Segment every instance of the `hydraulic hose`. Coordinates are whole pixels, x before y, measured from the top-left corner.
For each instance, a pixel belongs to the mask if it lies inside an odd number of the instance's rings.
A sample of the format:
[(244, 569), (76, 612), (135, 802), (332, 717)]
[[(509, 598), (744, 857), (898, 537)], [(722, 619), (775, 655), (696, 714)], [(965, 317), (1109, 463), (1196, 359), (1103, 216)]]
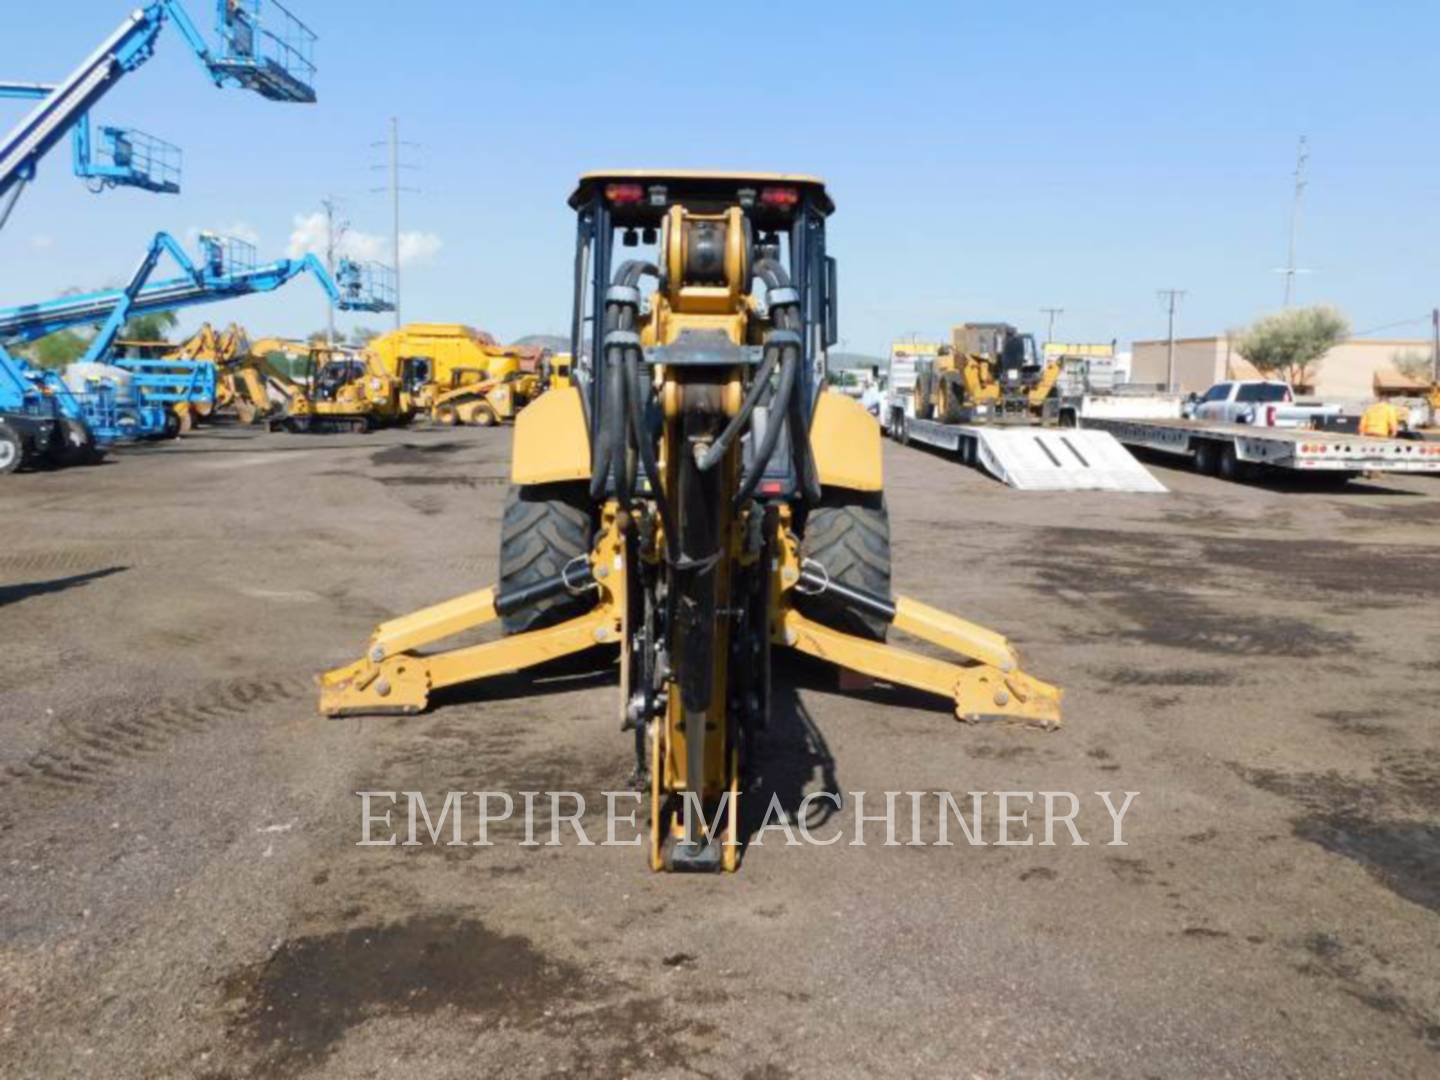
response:
[(626, 349), (626, 368), (630, 386), (628, 400), (631, 435), (636, 445), (640, 464), (649, 480), (664, 532), (667, 552), (672, 562), (678, 561), (678, 534), (674, 526), (673, 516), (661, 482), (658, 461), (645, 421), (644, 410), (648, 387), (645, 382), (640, 348)]
[(766, 430), (749, 469), (744, 476), (735, 497), (737, 505), (749, 499), (758, 485), (771, 458), (773, 457), (794, 390), (799, 368), (799, 348), (791, 343), (779, 346), (779, 351), (783, 358), (781, 362), (779, 382), (771, 402)]
[[(773, 297), (770, 314), (775, 327), (767, 339), (767, 351), (780, 356), (780, 379), (771, 401), (766, 431), (737, 492), (736, 503), (742, 503), (751, 497), (775, 452), (781, 429), (788, 418), (791, 431), (792, 457), (795, 452), (797, 440), (806, 438), (803, 419), (797, 423), (796, 417), (803, 417), (803, 402), (796, 389), (803, 352), (797, 332), (801, 323), (798, 307), (798, 296), (791, 287), (784, 267), (776, 259), (766, 258), (755, 263), (754, 274), (762, 280)], [(801, 468), (802, 484), (806, 476)]]
[(755, 376), (739, 411), (710, 447), (697, 461), (698, 471), (707, 472), (720, 462), (735, 438), (747, 424), (760, 399), (768, 388), (775, 370), (780, 349), (766, 349), (762, 365)]

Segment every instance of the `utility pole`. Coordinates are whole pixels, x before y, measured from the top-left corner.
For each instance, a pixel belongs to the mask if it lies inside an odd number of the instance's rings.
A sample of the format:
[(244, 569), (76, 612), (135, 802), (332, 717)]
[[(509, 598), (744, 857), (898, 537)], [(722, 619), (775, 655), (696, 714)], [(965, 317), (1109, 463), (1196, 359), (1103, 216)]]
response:
[(386, 163), (372, 166), (372, 170), (387, 170), (389, 183), (383, 188), (371, 189), (377, 193), (389, 193), (392, 206), (392, 256), (395, 292), (394, 322), (397, 329), (402, 325), (401, 306), (401, 192), (416, 193), (417, 189), (403, 186), (399, 183), (401, 170), (413, 170), (415, 166), (401, 161), (401, 145), (413, 148), (418, 144), (399, 140), (398, 117), (390, 117), (388, 139), (370, 144), (375, 148), (384, 148), (389, 152)]
[(1167, 303), (1168, 311), (1166, 389), (1167, 393), (1174, 388), (1175, 381), (1174, 374), (1174, 347), (1175, 343), (1174, 328), (1175, 313), (1178, 300), (1186, 294), (1186, 290), (1172, 289), (1158, 290), (1159, 297)]
[(1440, 307), (1432, 309), (1432, 381), (1436, 386), (1440, 386)]
[[(332, 279), (335, 277), (338, 253), (349, 229), (349, 221), (343, 219), (337, 220), (337, 202), (333, 196), (327, 196), (321, 201), (326, 217), (326, 246), (325, 250), (326, 268)], [(327, 345), (333, 349), (335, 342), (335, 303), (327, 298)]]
[(1053, 331), (1057, 316), (1064, 313), (1065, 309), (1058, 307), (1041, 307), (1040, 312), (1048, 316), (1048, 326), (1046, 340), (1046, 344), (1050, 343), (1054, 340)]
[(1309, 155), (1306, 135), (1299, 138), (1294, 176), (1294, 190), (1289, 235), (1287, 266), (1284, 270), (1285, 278), (1284, 307), (1289, 308), (1292, 303), (1296, 273), (1302, 272), (1296, 268), (1296, 254), (1297, 238), (1303, 193), (1307, 183), (1304, 176), (1304, 170)]

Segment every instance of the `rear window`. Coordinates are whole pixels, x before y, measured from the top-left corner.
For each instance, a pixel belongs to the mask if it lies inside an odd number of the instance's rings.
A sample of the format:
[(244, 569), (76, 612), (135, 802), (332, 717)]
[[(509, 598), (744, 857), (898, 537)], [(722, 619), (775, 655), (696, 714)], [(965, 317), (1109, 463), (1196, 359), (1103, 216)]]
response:
[(1290, 400), (1290, 392), (1289, 387), (1281, 384), (1259, 383), (1243, 385), (1239, 388), (1236, 400), (1241, 403), (1276, 403)]

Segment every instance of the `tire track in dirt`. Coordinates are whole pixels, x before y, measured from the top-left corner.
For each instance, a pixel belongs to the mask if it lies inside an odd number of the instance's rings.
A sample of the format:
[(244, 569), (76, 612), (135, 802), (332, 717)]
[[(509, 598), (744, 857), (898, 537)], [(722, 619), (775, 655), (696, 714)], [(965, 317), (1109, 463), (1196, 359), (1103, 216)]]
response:
[(61, 574), (91, 571), (110, 566), (123, 566), (131, 568), (144, 561), (144, 554), (141, 548), (133, 546), (106, 546), (84, 549), (70, 549), (16, 552), (0, 555), (0, 579), (41, 574)]
[(8, 765), (0, 774), (0, 792), (11, 786), (35, 784), (55, 790), (79, 790), (101, 783), (128, 762), (160, 752), (180, 738), (202, 732), (217, 723), (234, 719), (256, 708), (295, 701), (311, 691), (309, 679), (296, 675), (273, 679), (235, 680), (209, 687), (190, 696), (164, 699), (152, 708), (66, 716), (58, 722), (58, 739), (21, 762)]

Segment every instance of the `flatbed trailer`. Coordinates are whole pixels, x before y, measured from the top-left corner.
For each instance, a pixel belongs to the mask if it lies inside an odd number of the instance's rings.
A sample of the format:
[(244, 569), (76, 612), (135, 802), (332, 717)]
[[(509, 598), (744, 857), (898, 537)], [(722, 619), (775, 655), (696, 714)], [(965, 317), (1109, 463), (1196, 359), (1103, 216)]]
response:
[(1440, 444), (1414, 439), (1385, 439), (1340, 432), (1295, 428), (1280, 428), (1180, 419), (1114, 419), (1087, 416), (1081, 420), (1083, 428), (1108, 432), (1126, 446), (1191, 459), (1197, 471), (1236, 481), (1258, 472), (1326, 475), (1341, 481), (1364, 473), (1389, 472), (1440, 474)]
[(903, 444), (919, 444), (955, 454), (962, 463), (985, 470), (1007, 485), (1022, 490), (1096, 490), (1161, 493), (1167, 490), (1115, 439), (1105, 432), (1042, 424), (1021, 418), (984, 420), (978, 416), (976, 423), (950, 423), (914, 418), (897, 409), (887, 426), (891, 436)]

